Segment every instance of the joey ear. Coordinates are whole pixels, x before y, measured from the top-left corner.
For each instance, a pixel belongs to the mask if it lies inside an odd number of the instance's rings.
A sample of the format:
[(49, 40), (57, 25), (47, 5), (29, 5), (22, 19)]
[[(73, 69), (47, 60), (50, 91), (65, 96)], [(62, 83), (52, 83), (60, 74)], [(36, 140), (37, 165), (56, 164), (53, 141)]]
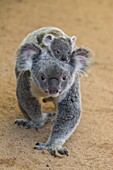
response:
[(71, 38), (71, 42), (74, 43), (76, 42), (77, 38), (76, 36), (72, 36)]
[(77, 37), (76, 36), (72, 36), (70, 39), (72, 47), (73, 50), (74, 48), (75, 46), (76, 48), (76, 43)]
[(85, 48), (81, 48), (83, 47), (79, 48), (74, 51), (72, 56), (75, 62), (75, 71), (81, 74), (85, 74), (85, 71), (86, 73), (88, 68), (89, 68), (91, 61), (90, 63), (92, 55), (92, 54), (90, 50)]
[(54, 37), (52, 34), (48, 34), (44, 36), (43, 41), (44, 45), (49, 46), (50, 46), (51, 42), (53, 41)]

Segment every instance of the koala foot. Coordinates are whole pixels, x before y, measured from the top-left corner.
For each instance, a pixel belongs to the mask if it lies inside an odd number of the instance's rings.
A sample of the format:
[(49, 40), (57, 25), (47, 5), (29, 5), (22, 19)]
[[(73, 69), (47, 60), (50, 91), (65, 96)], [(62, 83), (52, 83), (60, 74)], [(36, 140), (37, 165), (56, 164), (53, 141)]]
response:
[(15, 125), (16, 124), (21, 127), (26, 127), (26, 129), (30, 129), (33, 128), (37, 130), (35, 131), (37, 131), (42, 128), (44, 127), (45, 123), (52, 122), (54, 122), (54, 119), (53, 118), (55, 114), (47, 113), (42, 113), (42, 120), (39, 121), (41, 122), (35, 123), (32, 121), (30, 121), (26, 119), (18, 119), (15, 121)]
[(31, 121), (29, 121), (25, 119), (18, 119), (15, 121), (15, 125), (16, 124), (20, 127), (26, 127), (26, 129), (30, 129), (33, 128), (37, 130), (35, 131), (37, 131), (42, 128), (43, 128), (43, 127), (45, 123), (44, 122), (36, 123), (35, 123)]
[(40, 143), (36, 143), (36, 147), (35, 145), (34, 149), (39, 150), (48, 150), (52, 156), (55, 156), (53, 157), (57, 156), (56, 153), (57, 151), (60, 155), (64, 155), (69, 156), (68, 153), (68, 152), (65, 148), (61, 146), (56, 146), (58, 147), (54, 146), (56, 147), (49, 146), (45, 144)]

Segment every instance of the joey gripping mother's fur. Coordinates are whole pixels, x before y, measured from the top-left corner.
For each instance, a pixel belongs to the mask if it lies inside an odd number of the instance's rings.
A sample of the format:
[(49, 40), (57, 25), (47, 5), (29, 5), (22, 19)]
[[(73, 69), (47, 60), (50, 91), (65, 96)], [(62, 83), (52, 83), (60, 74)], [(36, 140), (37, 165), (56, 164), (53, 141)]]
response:
[(63, 147), (63, 145), (73, 132), (78, 124), (80, 119), (81, 109), (80, 84), (80, 75), (86, 72), (87, 68), (88, 68), (89, 62), (91, 55), (90, 51), (84, 48), (77, 48), (72, 51), (67, 63), (53, 56), (53, 54), (47, 49), (37, 45), (34, 41), (30, 42), (24, 40), (19, 49), (17, 54), (16, 69), (17, 83), (17, 87), (16, 92), (19, 106), (24, 116), (24, 119), (17, 119), (16, 122), (17, 125), (25, 126), (28, 128), (34, 128), (38, 129), (43, 127), (46, 122), (50, 119), (50, 115), (46, 113), (42, 113), (41, 108), (39, 101), (39, 97), (51, 97), (56, 105), (57, 111), (56, 119), (52, 128), (49, 138), (45, 144), (37, 143), (34, 149), (41, 150), (48, 150), (52, 155), (56, 156), (56, 151), (63, 155), (68, 155), (68, 151)]

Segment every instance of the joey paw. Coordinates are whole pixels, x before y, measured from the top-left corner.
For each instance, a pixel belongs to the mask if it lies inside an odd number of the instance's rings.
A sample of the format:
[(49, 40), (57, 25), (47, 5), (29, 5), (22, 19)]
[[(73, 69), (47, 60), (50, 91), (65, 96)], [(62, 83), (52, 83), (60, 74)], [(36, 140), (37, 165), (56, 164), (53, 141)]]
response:
[(36, 143), (36, 147), (35, 145), (34, 149), (39, 150), (48, 150), (51, 155), (55, 157), (56, 155), (57, 157), (56, 153), (57, 151), (60, 155), (64, 155), (69, 156), (68, 153), (68, 152), (65, 148), (61, 146), (56, 146), (58, 147), (54, 146), (56, 147), (49, 146), (45, 144), (40, 143)]

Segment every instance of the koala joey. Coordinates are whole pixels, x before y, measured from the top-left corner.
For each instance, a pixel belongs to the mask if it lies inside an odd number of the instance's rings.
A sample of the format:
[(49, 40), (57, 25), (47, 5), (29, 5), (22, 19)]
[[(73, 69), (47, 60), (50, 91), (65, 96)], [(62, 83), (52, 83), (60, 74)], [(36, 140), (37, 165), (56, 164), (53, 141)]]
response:
[(27, 128), (34, 128), (38, 130), (44, 126), (46, 122), (50, 121), (51, 115), (48, 113), (42, 113), (41, 109), (41, 105), (39, 102), (39, 97), (51, 97), (56, 104), (57, 110), (56, 118), (54, 122), (53, 121), (53, 126), (49, 137), (46, 143), (37, 143), (34, 149), (39, 150), (48, 150), (52, 156), (56, 156), (56, 152), (62, 155), (68, 155), (68, 151), (62, 146), (68, 138), (69, 138), (76, 128), (79, 122), (81, 114), (81, 108), (80, 85), (80, 75), (86, 72), (89, 64), (88, 64), (91, 57), (91, 52), (84, 48), (78, 48), (74, 50), (72, 54), (69, 62), (64, 62), (57, 59), (52, 56), (49, 52), (44, 49), (41, 49), (33, 43), (26, 43), (20, 46), (17, 54), (16, 69), (17, 85), (16, 92), (19, 106), (25, 118), (21, 119), (18, 119), (14, 122), (19, 126), (24, 126)]
[(67, 62), (70, 58), (70, 56), (72, 52), (76, 47), (75, 43), (76, 41), (76, 37), (74, 36), (71, 37), (66, 34), (61, 30), (59, 28), (53, 27), (43, 27), (45, 28), (41, 28), (29, 34), (24, 40), (22, 44), (22, 45), (26, 43), (34, 43), (34, 44), (39, 46), (43, 48), (45, 48), (51, 52), (53, 57), (54, 57), (60, 60)]

